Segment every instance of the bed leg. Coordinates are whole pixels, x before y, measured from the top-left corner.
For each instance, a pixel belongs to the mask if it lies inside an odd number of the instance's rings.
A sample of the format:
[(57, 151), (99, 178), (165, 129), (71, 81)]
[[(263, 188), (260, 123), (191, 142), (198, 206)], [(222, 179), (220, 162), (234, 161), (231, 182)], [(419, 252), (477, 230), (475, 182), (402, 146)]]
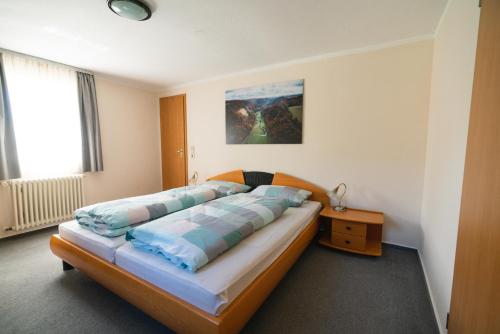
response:
[(67, 271), (75, 269), (74, 268), (73, 266), (63, 260), (62, 263), (63, 267), (63, 271)]

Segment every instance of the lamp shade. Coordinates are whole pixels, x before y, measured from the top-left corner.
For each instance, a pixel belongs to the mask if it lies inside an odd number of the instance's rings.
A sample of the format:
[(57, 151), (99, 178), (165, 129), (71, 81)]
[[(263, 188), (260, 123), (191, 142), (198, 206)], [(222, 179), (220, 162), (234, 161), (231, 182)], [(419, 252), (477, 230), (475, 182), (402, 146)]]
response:
[(344, 197), (346, 192), (347, 192), (347, 187), (344, 183), (340, 183), (336, 188), (334, 188), (332, 192), (335, 197), (340, 201), (342, 201), (343, 197)]

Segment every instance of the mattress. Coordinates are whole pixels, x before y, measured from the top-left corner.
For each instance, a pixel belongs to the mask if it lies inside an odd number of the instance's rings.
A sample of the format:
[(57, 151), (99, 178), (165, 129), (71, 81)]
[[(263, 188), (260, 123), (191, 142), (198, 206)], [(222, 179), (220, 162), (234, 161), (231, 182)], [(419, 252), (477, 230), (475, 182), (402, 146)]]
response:
[(283, 215), (274, 222), (263, 228), (244, 240), (227, 252), (218, 257), (195, 273), (188, 272), (177, 267), (161, 257), (135, 248), (128, 242), (117, 249), (115, 257), (116, 265), (199, 308), (213, 315), (218, 315), (256, 278), (276, 260), (305, 228), (312, 217), (318, 213), (321, 206), (320, 202), (307, 201), (300, 207), (287, 209)]
[(116, 249), (125, 243), (125, 235), (113, 238), (110, 238), (99, 235), (89, 230), (83, 228), (74, 220), (72, 221), (63, 223), (59, 225), (59, 233), (62, 239), (71, 242), (88, 251), (111, 263), (114, 263)]

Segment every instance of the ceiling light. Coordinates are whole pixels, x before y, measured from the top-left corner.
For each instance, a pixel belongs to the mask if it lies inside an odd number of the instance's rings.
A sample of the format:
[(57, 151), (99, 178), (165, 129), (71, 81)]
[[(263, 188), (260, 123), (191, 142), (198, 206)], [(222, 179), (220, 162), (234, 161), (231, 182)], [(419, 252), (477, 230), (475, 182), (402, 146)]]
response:
[(141, 21), (145, 21), (151, 17), (151, 10), (146, 4), (139, 0), (108, 0), (108, 7), (116, 14), (122, 17), (134, 20)]

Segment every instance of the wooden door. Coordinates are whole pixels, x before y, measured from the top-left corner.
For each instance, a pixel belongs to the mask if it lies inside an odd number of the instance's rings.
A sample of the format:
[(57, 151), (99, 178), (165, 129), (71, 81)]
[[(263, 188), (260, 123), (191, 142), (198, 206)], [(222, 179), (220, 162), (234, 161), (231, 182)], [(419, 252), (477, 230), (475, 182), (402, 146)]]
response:
[(483, 0), (482, 2), (471, 109), (460, 217), (449, 323), (449, 334), (470, 333), (500, 333), (500, 0)]
[(186, 124), (185, 101), (185, 94), (176, 96), (160, 98), (160, 112), (161, 134), (162, 170), (163, 190), (187, 185), (187, 179), (186, 138)]

